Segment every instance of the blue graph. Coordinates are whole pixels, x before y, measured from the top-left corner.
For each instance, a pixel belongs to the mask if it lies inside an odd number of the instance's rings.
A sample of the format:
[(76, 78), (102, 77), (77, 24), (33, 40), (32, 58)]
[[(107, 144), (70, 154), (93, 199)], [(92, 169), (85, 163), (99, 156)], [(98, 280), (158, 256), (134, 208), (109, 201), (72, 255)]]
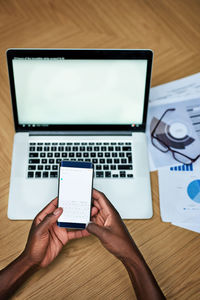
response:
[(170, 166), (170, 171), (193, 171), (193, 164), (186, 165), (184, 164), (182, 165), (171, 167)]
[(200, 180), (195, 180), (193, 181), (188, 185), (187, 190), (188, 195), (192, 201), (193, 200), (195, 202), (200, 203)]

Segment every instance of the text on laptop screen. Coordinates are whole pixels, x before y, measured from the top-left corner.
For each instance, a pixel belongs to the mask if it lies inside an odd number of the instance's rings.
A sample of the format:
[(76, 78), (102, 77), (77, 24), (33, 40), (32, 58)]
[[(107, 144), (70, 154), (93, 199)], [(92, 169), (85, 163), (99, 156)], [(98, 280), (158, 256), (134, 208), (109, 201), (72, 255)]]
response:
[(111, 60), (83, 59), (85, 60), (54, 58), (15, 58), (13, 61), (13, 67), (16, 97), (19, 124), (37, 124), (35, 125), (62, 124), (141, 124), (143, 117), (147, 64), (147, 60), (115, 59)]

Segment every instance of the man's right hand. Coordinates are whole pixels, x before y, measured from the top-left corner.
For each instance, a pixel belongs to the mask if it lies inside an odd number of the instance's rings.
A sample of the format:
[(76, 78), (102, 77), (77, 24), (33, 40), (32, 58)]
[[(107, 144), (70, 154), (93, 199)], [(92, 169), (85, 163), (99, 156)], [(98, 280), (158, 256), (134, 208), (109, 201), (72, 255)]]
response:
[(100, 192), (94, 189), (93, 192), (93, 204), (96, 209), (97, 213), (92, 217), (92, 223), (89, 223), (87, 227), (87, 231), (93, 234), (99, 238), (104, 247), (118, 258), (123, 258), (132, 256), (133, 252), (137, 252), (137, 248), (126, 227), (117, 211), (103, 193)]
[(103, 193), (93, 189), (93, 202), (94, 206), (93, 211), (94, 214), (92, 218), (93, 222), (88, 224), (87, 231), (97, 236), (100, 240), (104, 247), (122, 261), (127, 270), (134, 289), (137, 297), (137, 299), (143, 300), (161, 300), (165, 299), (165, 297), (161, 290), (152, 273), (139, 250), (135, 244), (119, 214)]

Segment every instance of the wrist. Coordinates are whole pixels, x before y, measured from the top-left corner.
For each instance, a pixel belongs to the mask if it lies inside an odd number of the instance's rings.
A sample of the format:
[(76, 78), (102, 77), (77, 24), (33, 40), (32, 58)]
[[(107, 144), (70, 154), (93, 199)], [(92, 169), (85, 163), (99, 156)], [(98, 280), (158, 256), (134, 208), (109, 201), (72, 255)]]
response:
[(37, 269), (36, 265), (32, 263), (24, 251), (18, 257), (2, 270), (1, 269), (0, 276), (1, 287), (0, 290), (0, 299), (8, 299), (18, 288), (21, 284), (27, 280), (27, 278), (31, 276)]
[(39, 264), (38, 264), (32, 260), (28, 254), (27, 254), (25, 250), (18, 256), (20, 257), (18, 257), (21, 262), (25, 267), (26, 265), (27, 271), (28, 269), (32, 269), (34, 270), (39, 269)]
[(119, 260), (123, 263), (126, 268), (131, 265), (131, 266), (135, 266), (136, 268), (140, 268), (144, 266), (145, 264), (144, 258), (143, 258), (141, 254), (136, 252), (137, 251), (133, 251), (128, 254), (129, 255), (124, 255), (120, 256)]
[(130, 255), (121, 257), (121, 261), (126, 269), (128, 273), (137, 297), (137, 299), (165, 299), (165, 297), (156, 280), (153, 275), (153, 274), (138, 249), (136, 249), (137, 251), (134, 250)]
[(121, 248), (120, 253), (118, 256), (118, 257), (122, 262), (125, 261), (131, 261), (140, 259), (142, 260), (143, 258), (134, 241), (129, 242), (131, 243), (126, 243), (122, 246), (124, 247), (119, 247)]

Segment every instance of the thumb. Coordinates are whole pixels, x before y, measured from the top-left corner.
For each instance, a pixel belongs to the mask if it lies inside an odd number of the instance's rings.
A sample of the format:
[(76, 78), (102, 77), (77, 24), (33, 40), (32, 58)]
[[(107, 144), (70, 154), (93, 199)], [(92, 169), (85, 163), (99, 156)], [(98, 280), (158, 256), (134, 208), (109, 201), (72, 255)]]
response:
[(100, 239), (102, 239), (103, 234), (106, 230), (105, 228), (96, 224), (92, 222), (90, 222), (87, 226), (87, 228), (86, 228), (88, 232), (94, 234), (96, 236)]
[(53, 213), (47, 215), (44, 219), (39, 225), (41, 231), (43, 232), (49, 229), (52, 225), (53, 224), (55, 223), (62, 213), (63, 211), (64, 210), (60, 207), (61, 208), (57, 208)]

